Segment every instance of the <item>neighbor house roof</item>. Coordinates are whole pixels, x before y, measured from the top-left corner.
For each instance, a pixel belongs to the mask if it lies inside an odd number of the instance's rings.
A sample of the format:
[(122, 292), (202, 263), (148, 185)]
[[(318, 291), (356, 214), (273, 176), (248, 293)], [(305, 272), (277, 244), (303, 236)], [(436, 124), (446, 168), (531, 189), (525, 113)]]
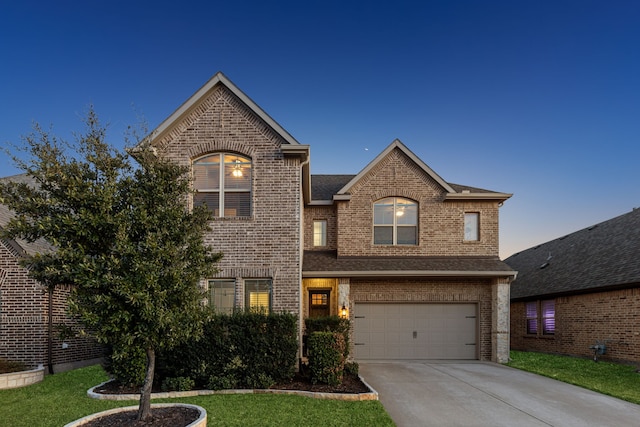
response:
[(497, 257), (344, 257), (338, 257), (336, 251), (305, 251), (304, 255), (302, 273), (303, 277), (427, 277), (515, 277), (516, 273), (506, 264)]
[[(33, 255), (37, 253), (44, 253), (49, 252), (55, 248), (43, 239), (39, 239), (33, 242), (31, 242), (21, 239), (2, 239), (3, 242), (14, 252), (21, 255)], [(19, 183), (25, 183), (31, 186), (36, 186), (37, 184), (34, 178), (26, 174), (20, 174), (0, 179), (0, 181), (9, 181)], [(6, 205), (0, 203), (0, 229), (4, 228), (15, 215), (13, 211), (9, 209)]]
[(628, 213), (515, 254), (504, 261), (518, 272), (518, 277), (511, 285), (511, 299), (522, 299), (590, 292), (633, 286), (640, 286), (640, 208)]

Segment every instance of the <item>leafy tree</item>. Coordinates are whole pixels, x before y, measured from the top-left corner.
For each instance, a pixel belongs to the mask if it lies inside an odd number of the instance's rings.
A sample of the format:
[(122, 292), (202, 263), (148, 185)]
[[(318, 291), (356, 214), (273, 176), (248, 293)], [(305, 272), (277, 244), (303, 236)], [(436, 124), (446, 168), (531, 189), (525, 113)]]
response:
[(129, 155), (106, 144), (106, 131), (91, 108), (85, 120), (87, 130), (72, 143), (63, 142), (36, 125), (33, 133), (23, 138), (24, 144), (20, 149), (26, 153), (26, 161), (14, 156), (15, 163), (36, 181), (36, 186), (12, 182), (0, 182), (0, 201), (10, 207), (16, 215), (5, 228), (4, 235), (33, 241), (42, 238), (56, 247), (55, 251), (38, 254), (23, 261), (33, 277), (47, 286), (72, 285), (74, 290), (70, 299), (70, 309), (95, 335), (98, 340), (116, 348), (144, 351), (148, 360), (137, 419), (147, 419), (150, 414), (150, 400), (157, 350), (168, 349), (201, 335), (204, 311), (199, 280), (213, 273), (221, 254), (215, 254), (204, 244), (203, 233), (207, 230), (208, 212), (201, 208), (188, 209), (187, 199), (191, 187), (186, 168), (159, 159), (149, 150), (135, 153), (139, 166), (132, 164)]

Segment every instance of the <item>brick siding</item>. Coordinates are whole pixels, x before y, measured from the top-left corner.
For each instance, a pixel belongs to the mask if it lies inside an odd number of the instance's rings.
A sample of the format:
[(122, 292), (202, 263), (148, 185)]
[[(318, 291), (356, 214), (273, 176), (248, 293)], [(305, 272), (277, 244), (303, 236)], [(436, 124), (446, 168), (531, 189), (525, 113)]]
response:
[(244, 302), (243, 279), (258, 278), (271, 278), (273, 282), (272, 298), (274, 311), (286, 310), (297, 314), (299, 309), (302, 205), (300, 186), (301, 178), (300, 159), (285, 157), (280, 148), (285, 141), (228, 90), (220, 85), (186, 117), (153, 144), (160, 149), (160, 154), (180, 164), (189, 165), (197, 157), (214, 152), (235, 152), (251, 158), (252, 166), (252, 215), (247, 218), (217, 218), (210, 223), (211, 229), (205, 236), (205, 242), (217, 251), (222, 251), (224, 256), (217, 266), (219, 270), (215, 277), (236, 279), (236, 300), (241, 306)]
[[(338, 202), (337, 213), (337, 247), (339, 256), (498, 256), (498, 203), (493, 201), (443, 201), (446, 193), (430, 176), (420, 169), (400, 149), (395, 149), (351, 188), (351, 201)], [(373, 202), (386, 197), (403, 197), (414, 200), (419, 204), (418, 222), (418, 245), (408, 245), (394, 246), (373, 244)], [(476, 242), (464, 242), (464, 212), (480, 212), (480, 240)], [(306, 234), (312, 225), (306, 224)]]
[(511, 302), (511, 349), (516, 350), (563, 354), (584, 357), (593, 357), (593, 351), (588, 348), (598, 340), (602, 341), (607, 340), (607, 353), (599, 358), (606, 360), (640, 363), (640, 288), (627, 289), (555, 298), (555, 334), (551, 336), (534, 336), (526, 334), (525, 309), (525, 302)]
[[(28, 271), (20, 266), (16, 254), (0, 241), (0, 357), (22, 362), (31, 367), (48, 364), (48, 294), (46, 289), (28, 276)], [(69, 364), (102, 357), (105, 349), (88, 336), (68, 340), (69, 347), (64, 350), (54, 330), (52, 350), (52, 365)], [(66, 303), (70, 290), (67, 286), (55, 289), (53, 296), (53, 324), (66, 324), (76, 329), (80, 329), (76, 322), (66, 314)]]

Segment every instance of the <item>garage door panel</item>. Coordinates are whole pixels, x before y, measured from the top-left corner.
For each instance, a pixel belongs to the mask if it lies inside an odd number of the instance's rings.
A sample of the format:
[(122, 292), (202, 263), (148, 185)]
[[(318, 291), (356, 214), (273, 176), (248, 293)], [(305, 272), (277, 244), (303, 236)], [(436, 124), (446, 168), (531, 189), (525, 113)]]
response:
[(354, 331), (356, 359), (477, 359), (477, 331), (476, 304), (416, 304), (412, 303), (406, 304), (396, 303), (386, 304), (356, 303)]

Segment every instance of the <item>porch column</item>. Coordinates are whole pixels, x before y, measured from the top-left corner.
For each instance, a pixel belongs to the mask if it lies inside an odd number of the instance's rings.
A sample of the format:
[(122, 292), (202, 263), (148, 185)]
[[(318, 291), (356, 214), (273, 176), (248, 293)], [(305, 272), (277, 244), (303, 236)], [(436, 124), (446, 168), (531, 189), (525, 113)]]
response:
[(491, 338), (492, 350), (492, 361), (499, 363), (505, 363), (509, 361), (510, 341), (510, 278), (497, 278), (493, 280), (492, 289), (492, 334)]
[(350, 294), (350, 278), (338, 278), (338, 312), (344, 304), (348, 311), (348, 317), (351, 318)]

